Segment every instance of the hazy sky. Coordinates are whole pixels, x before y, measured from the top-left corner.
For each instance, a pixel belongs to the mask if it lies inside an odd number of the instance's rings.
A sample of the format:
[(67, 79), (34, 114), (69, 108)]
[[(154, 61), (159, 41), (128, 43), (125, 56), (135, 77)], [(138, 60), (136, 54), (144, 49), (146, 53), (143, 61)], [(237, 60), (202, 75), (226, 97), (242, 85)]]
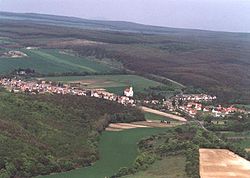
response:
[(105, 20), (120, 20), (136, 22), (155, 25), (186, 28), (204, 29), (228, 31), (239, 31), (250, 32), (250, 0), (0, 0), (0, 11), (23, 12), (32, 12), (41, 13), (62, 15)]

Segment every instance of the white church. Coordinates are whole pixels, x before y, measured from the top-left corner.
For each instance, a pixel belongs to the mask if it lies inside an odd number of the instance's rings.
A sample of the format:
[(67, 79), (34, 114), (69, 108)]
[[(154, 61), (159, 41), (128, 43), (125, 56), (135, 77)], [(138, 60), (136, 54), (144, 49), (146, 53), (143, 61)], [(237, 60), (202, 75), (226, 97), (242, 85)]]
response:
[(124, 95), (128, 97), (133, 97), (134, 94), (133, 87), (130, 87), (124, 90)]

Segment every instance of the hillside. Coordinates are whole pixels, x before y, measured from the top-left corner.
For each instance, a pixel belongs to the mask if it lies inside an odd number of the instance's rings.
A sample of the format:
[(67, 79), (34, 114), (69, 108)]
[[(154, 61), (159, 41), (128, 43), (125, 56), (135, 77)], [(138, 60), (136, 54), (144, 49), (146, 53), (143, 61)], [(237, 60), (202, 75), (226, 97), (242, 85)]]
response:
[(97, 147), (100, 132), (112, 121), (110, 116), (115, 113), (119, 113), (124, 118), (128, 118), (134, 120), (140, 120), (144, 119), (144, 115), (140, 112), (133, 108), (127, 107), (126, 108), (121, 105), (103, 100), (85, 97), (53, 95), (17, 95), (0, 91), (0, 141), (1, 145), (0, 150), (0, 177), (6, 178), (9, 177), (30, 177), (41, 174), (45, 175), (54, 172), (60, 172), (70, 170), (79, 167), (89, 166), (99, 158)]
[[(233, 33), (191, 30), (175, 29), (156, 27), (164, 30), (164, 33), (152, 32), (154, 33), (148, 33), (150, 26), (141, 26), (137, 24), (130, 23), (125, 26), (123, 22), (118, 23), (112, 22), (112, 25), (116, 24), (116, 31), (110, 28), (102, 27), (85, 28), (64, 24), (71, 22), (69, 17), (63, 17), (32, 14), (11, 14), (3, 16), (3, 12), (0, 16), (0, 36), (5, 38), (5, 43), (0, 43), (0, 48), (20, 48), (28, 46), (37, 46), (44, 48), (70, 49), (82, 56), (94, 56), (101, 60), (111, 59), (121, 62), (123, 66), (131, 71), (135, 71), (141, 75), (148, 74), (154, 74), (175, 80), (187, 86), (195, 86), (215, 95), (218, 95), (220, 100), (224, 102), (239, 103), (250, 103), (250, 95), (249, 91), (250, 85), (250, 34), (244, 33)], [(79, 22), (80, 24), (85, 20), (73, 18), (74, 23)], [(55, 23), (55, 19), (60, 22), (60, 27)], [(140, 28), (140, 33), (134, 29)], [(6, 38), (10, 41), (6, 45)], [(5, 18), (10, 16), (11, 20)], [(28, 19), (33, 19), (31, 23)], [(124, 30), (125, 31), (118, 30), (119, 28)], [(105, 24), (109, 22), (101, 22)], [(46, 22), (41, 23), (41, 20)], [(129, 31), (127, 26), (130, 26)]]

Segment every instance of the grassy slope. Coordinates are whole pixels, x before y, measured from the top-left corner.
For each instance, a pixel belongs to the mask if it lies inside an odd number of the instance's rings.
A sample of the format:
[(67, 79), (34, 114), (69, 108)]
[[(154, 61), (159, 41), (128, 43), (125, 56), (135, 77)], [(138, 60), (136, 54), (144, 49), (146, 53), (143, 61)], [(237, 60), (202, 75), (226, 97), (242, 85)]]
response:
[(185, 171), (185, 167), (186, 161), (185, 156), (179, 155), (175, 155), (177, 156), (169, 156), (161, 160), (157, 161), (145, 171), (142, 171), (133, 175), (125, 176), (122, 178), (167, 178), (165, 177), (174, 178), (186, 178), (187, 176)]
[(144, 137), (159, 133), (164, 131), (166, 129), (154, 128), (149, 128), (145, 129), (135, 129), (127, 130), (119, 132), (104, 132), (101, 137), (99, 146), (100, 154), (100, 160), (95, 163), (92, 167), (75, 170), (70, 172), (40, 177), (41, 178), (95, 178), (99, 178), (111, 175), (118, 171), (120, 167), (131, 166), (135, 159), (137, 154), (137, 142)]
[(7, 73), (13, 71), (14, 69), (21, 68), (31, 68), (36, 70), (37, 72), (42, 73), (52, 73), (75, 72), (87, 72), (91, 73), (100, 72), (109, 72), (113, 70), (106, 65), (100, 64), (94, 61), (92, 61), (86, 58), (81, 57), (83, 58), (68, 55), (64, 54), (60, 54), (57, 50), (23, 50), (25, 49), (21, 50), (26, 53), (29, 57), (19, 58), (0, 58), (0, 73)]
[[(97, 81), (92, 85), (87, 86), (93, 88), (99, 87), (104, 88), (106, 88), (108, 91), (116, 93), (121, 94), (125, 87), (132, 86), (133, 86), (135, 92), (143, 92), (146, 88), (158, 86), (162, 85), (161, 83), (150, 80), (143, 77), (138, 76), (134, 75), (99, 75), (95, 76), (79, 76), (59, 77), (49, 77), (45, 79), (56, 81), (61, 81), (68, 82), (84, 80), (93, 80)], [(106, 81), (108, 83), (106, 83), (102, 81)]]

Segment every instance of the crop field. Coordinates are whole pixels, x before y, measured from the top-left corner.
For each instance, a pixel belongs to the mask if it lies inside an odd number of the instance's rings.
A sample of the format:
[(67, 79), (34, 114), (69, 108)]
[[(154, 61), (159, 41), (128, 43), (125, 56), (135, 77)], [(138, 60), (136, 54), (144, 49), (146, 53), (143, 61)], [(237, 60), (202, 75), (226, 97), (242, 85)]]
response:
[(230, 141), (242, 147), (242, 148), (249, 149), (250, 147), (250, 133), (249, 131), (247, 132), (227, 132), (222, 134)]
[(74, 83), (80, 83), (83, 87), (88, 88), (104, 88), (113, 93), (120, 94), (122, 94), (123, 90), (127, 87), (132, 86), (134, 89), (135, 93), (138, 92), (143, 92), (146, 88), (158, 86), (163, 85), (163, 84), (145, 78), (140, 76), (134, 75), (95, 75), (91, 76), (72, 76), (54, 77), (50, 77), (46, 78), (47, 80)]
[(12, 40), (11, 42), (10, 39), (2, 37), (0, 37), (0, 45), (3, 44), (13, 44)]
[(222, 149), (201, 149), (199, 150), (200, 156), (200, 177), (203, 178), (228, 178), (232, 177), (245, 178), (249, 178), (250, 172), (250, 162), (228, 150)]
[(186, 178), (187, 176), (185, 172), (185, 165), (186, 163), (185, 156), (179, 155), (175, 156), (169, 156), (161, 160), (157, 161), (145, 171), (144, 171), (137, 173), (134, 175), (125, 176), (124, 178), (167, 178), (165, 177), (174, 178)]
[(45, 74), (52, 73), (78, 72), (99, 73), (103, 73), (112, 71), (113, 69), (104, 64), (99, 63), (93, 60), (87, 59), (87, 58), (72, 56), (73, 55), (62, 54), (57, 50), (30, 50), (22, 49), (21, 51), (28, 55), (27, 57), (19, 58), (0, 58), (0, 74), (10, 73), (11, 72), (16, 69), (21, 68), (31, 68), (35, 70), (37, 72)]
[(234, 143), (242, 147), (242, 148), (249, 149), (250, 147), (250, 131), (242, 132), (234, 132), (230, 131), (232, 132), (222, 132), (222, 135), (228, 139), (229, 141)]
[(110, 176), (118, 171), (120, 167), (127, 167), (132, 166), (137, 154), (138, 154), (137, 149), (137, 142), (143, 138), (151, 135), (163, 132), (168, 128), (139, 128), (135, 129), (131, 129), (118, 132), (112, 132), (106, 131), (102, 133), (100, 140), (99, 146), (100, 156), (100, 160), (96, 162), (92, 167), (82, 168), (65, 173), (55, 174), (47, 176), (41, 176), (38, 178), (103, 178), (106, 176)]

